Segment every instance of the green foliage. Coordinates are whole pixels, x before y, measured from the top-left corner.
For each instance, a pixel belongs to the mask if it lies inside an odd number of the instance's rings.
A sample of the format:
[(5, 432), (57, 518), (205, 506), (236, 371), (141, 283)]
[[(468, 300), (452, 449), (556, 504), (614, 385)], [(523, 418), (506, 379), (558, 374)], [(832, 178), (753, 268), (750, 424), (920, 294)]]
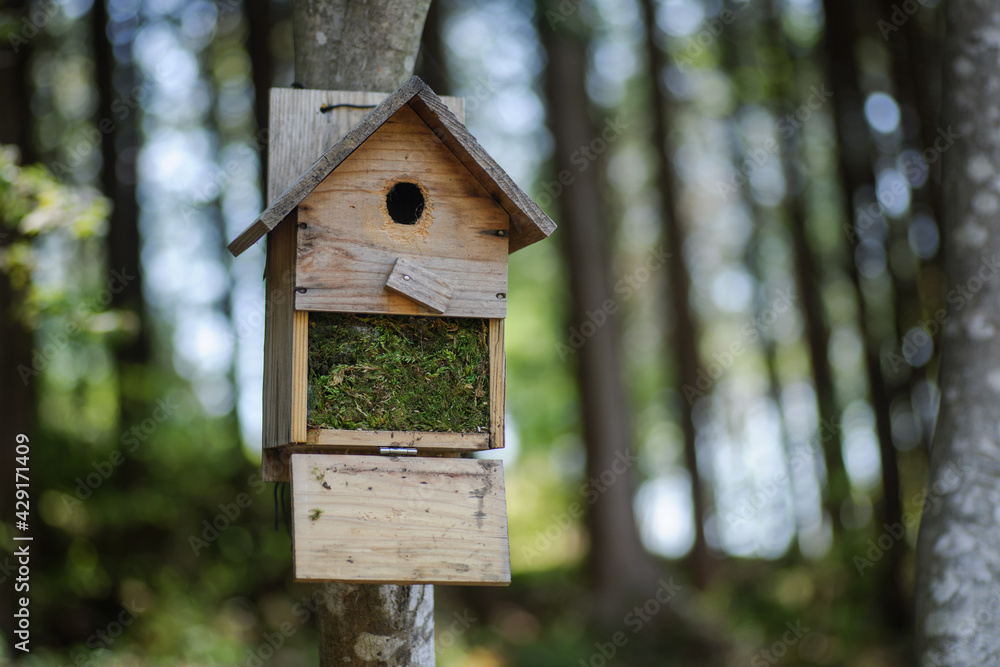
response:
[(488, 428), (488, 323), (483, 319), (381, 316), (311, 312), (309, 330), (309, 424), (332, 428), (352, 429), (479, 432)]
[(36, 266), (38, 241), (45, 236), (60, 235), (69, 239), (85, 239), (102, 235), (105, 230), (111, 203), (90, 188), (73, 187), (62, 184), (43, 165), (19, 166), (19, 150), (12, 146), (0, 146), (0, 270), (8, 275), (15, 290), (24, 289), (29, 284), (31, 271)]

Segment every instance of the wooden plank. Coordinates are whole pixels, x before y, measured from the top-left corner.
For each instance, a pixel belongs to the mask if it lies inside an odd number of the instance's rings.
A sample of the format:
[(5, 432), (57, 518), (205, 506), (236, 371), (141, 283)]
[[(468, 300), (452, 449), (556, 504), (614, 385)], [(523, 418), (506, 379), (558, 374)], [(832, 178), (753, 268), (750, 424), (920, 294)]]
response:
[[(397, 257), (408, 257), (456, 288), (448, 306), (448, 316), (498, 318), (506, 315), (508, 227), (510, 217), (409, 107), (402, 108), (310, 193), (298, 208), (299, 236), (296, 283), (296, 309), (422, 315), (437, 315), (433, 310), (384, 288)], [(398, 224), (390, 217), (386, 204), (387, 193), (399, 182), (416, 183), (425, 197), (423, 212), (415, 224)]]
[(295, 580), (409, 584), (425, 583), (506, 585), (511, 581), (502, 462), (494, 460), (295, 454), (291, 455), (293, 511), (293, 559)]
[(292, 351), (292, 384), (291, 427), (290, 440), (294, 443), (306, 443), (308, 377), (308, 312), (295, 310), (293, 322)]
[[(291, 444), (265, 449), (262, 453), (262, 480), (269, 483), (279, 482), (290, 483), (290, 457), (294, 454), (315, 454), (327, 456), (358, 455), (372, 455), (377, 446), (367, 443), (346, 446), (321, 444)], [(427, 447), (423, 446), (417, 449), (416, 457), (459, 458), (471, 451), (480, 451), (488, 448), (487, 438), (482, 438), (481, 444), (473, 448), (470, 442), (469, 449), (464, 450)]]
[(385, 283), (386, 288), (407, 297), (428, 308), (438, 313), (445, 313), (449, 302), (454, 292), (454, 287), (430, 271), (425, 269), (416, 263), (400, 256), (396, 261)]
[(556, 229), (556, 225), (527, 194), (523, 192), (483, 148), (465, 126), (429, 88), (423, 87), (409, 104), (442, 141), (510, 215), (511, 225), (509, 253), (513, 252), (547, 237)]
[(266, 269), (265, 332), (263, 382), (263, 420), (262, 445), (264, 449), (289, 443), (292, 432), (292, 386), (293, 319), (296, 233), (295, 215), (269, 235)]
[(505, 319), (490, 319), (489, 324), (488, 344), (489, 348), (489, 411), (490, 436), (489, 445), (491, 449), (504, 448), (506, 367), (505, 354), (504, 327)]
[[(268, 193), (268, 209), (230, 244), (229, 250), (236, 257), (284, 219), (318, 183), (414, 94), (423, 82), (417, 79), (409, 81), (393, 94), (346, 91), (329, 91), (271, 88), (270, 102)], [(444, 104), (464, 120), (464, 99), (449, 97)]]
[[(284, 88), (271, 88), (270, 93), (270, 125), (268, 167), (268, 203), (273, 202), (331, 147), (338, 143), (378, 105), (390, 95), (379, 92), (332, 91)], [(464, 119), (464, 97), (441, 97), (444, 104), (460, 119)]]
[[(451, 112), (446, 104), (417, 77), (413, 77), (398, 90), (387, 97), (343, 137), (302, 172), (290, 171), (301, 174), (285, 190), (271, 200), (268, 208), (230, 244), (229, 249), (234, 255), (239, 255), (280, 222), (322, 181), (373, 134), (389, 118), (399, 111), (404, 105), (411, 104), (427, 124), (510, 215), (513, 223), (509, 253), (549, 236), (555, 228), (555, 224), (512, 180), (482, 148), (465, 127), (461, 119)], [(302, 136), (311, 137), (303, 131)], [(286, 173), (283, 165), (281, 173)]]
[(368, 448), (391, 447), (416, 448), (423, 452), (434, 453), (447, 451), (468, 452), (489, 449), (489, 433), (464, 433), (442, 432), (354, 430), (319, 428), (309, 428), (307, 438), (307, 444), (344, 447), (364, 447)]

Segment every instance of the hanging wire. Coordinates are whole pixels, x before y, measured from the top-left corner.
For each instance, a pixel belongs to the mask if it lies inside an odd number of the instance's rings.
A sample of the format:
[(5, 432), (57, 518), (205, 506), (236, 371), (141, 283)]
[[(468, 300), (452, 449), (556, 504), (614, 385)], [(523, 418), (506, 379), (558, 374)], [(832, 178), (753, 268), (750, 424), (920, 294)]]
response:
[[(290, 497), (286, 504), (286, 490), (291, 486), (287, 483), (283, 482), (279, 482), (274, 484), (274, 527), (276, 532), (280, 532), (279, 523), (279, 516), (284, 520), (288, 534), (291, 535)], [(280, 505), (280, 514), (279, 511), (279, 503)]]

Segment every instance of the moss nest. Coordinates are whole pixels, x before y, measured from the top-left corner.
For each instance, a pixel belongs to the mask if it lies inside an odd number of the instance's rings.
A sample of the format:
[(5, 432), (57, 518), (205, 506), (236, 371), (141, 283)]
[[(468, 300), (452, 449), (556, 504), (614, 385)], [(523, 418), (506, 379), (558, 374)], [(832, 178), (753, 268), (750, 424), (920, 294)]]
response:
[(487, 430), (489, 417), (489, 372), (488, 320), (482, 319), (315, 313), (309, 314), (308, 405), (308, 424), (315, 428), (465, 432), (483, 432)]

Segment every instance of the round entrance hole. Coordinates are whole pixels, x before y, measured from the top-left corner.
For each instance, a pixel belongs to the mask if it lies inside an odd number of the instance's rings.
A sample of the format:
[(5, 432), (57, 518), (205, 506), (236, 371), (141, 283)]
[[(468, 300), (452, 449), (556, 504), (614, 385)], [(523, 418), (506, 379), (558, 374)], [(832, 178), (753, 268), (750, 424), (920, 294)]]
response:
[(420, 189), (416, 184), (405, 182), (395, 183), (386, 196), (386, 203), (388, 212), (393, 221), (398, 224), (411, 225), (416, 223), (423, 213), (425, 201)]

